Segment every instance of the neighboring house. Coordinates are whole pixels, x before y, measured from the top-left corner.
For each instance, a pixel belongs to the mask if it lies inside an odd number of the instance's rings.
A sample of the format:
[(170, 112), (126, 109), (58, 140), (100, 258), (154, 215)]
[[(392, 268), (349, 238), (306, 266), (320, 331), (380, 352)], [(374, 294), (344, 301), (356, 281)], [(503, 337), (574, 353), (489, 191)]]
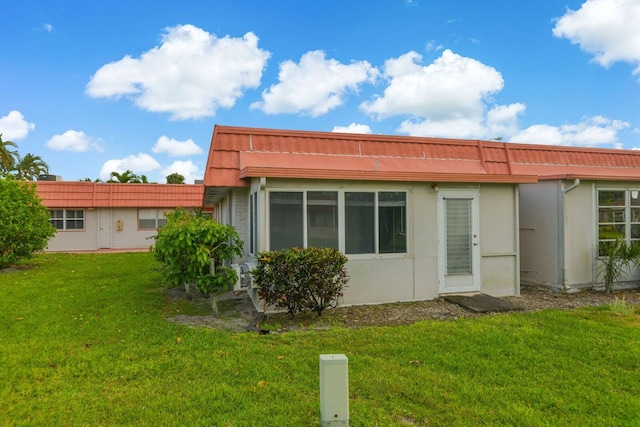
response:
[[(347, 255), (350, 280), (344, 294), (344, 305), (433, 299), (445, 293), (482, 292), (495, 296), (518, 295), (520, 283), (519, 230), (519, 184), (536, 184), (537, 178), (533, 173), (518, 173), (512, 169), (509, 145), (499, 142), (259, 129), (215, 126), (205, 174), (204, 206), (215, 207), (215, 216), (219, 221), (233, 225), (245, 243), (245, 256), (239, 262), (249, 262), (259, 251), (301, 246), (327, 246), (337, 248)], [(259, 310), (255, 291), (248, 290)]]
[(203, 185), (169, 184), (98, 183), (65, 181), (36, 181), (37, 191), (42, 200), (42, 204), (50, 209), (51, 223), (59, 230), (49, 243), (46, 251), (81, 251), (105, 249), (138, 249), (147, 248), (153, 243), (149, 238), (157, 233), (157, 228), (166, 222), (165, 213), (180, 207), (193, 209), (202, 207), (203, 193), (204, 189)]
[[(640, 151), (552, 146), (513, 146), (510, 151), (513, 160), (519, 164), (513, 169), (518, 172), (538, 175), (540, 183), (521, 185), (520, 192), (521, 280), (523, 284), (544, 285), (565, 291), (575, 291), (601, 284), (599, 249), (600, 242), (609, 242), (619, 237), (630, 243), (640, 242)], [(619, 287), (637, 287), (639, 276), (637, 269), (632, 269), (627, 277), (629, 281)]]

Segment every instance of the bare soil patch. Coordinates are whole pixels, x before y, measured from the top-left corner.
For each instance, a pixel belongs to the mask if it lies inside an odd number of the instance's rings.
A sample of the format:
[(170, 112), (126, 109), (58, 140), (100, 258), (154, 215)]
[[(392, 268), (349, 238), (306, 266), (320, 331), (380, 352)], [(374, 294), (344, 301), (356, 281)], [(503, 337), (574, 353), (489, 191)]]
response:
[[(467, 311), (457, 305), (447, 302), (440, 298), (434, 300), (413, 302), (403, 302), (373, 305), (350, 306), (327, 310), (319, 317), (314, 313), (303, 313), (292, 318), (286, 313), (273, 314), (262, 316), (256, 311), (246, 294), (235, 294), (231, 292), (220, 297), (220, 316), (213, 317), (213, 310), (204, 314), (195, 315), (177, 314), (168, 316), (168, 320), (189, 326), (204, 327), (239, 332), (250, 330), (263, 330), (272, 333), (299, 330), (323, 330), (335, 326), (352, 328), (407, 325), (426, 320), (441, 321), (480, 316), (493, 315), (493, 313), (481, 314)], [(518, 311), (535, 311), (547, 309), (567, 310), (589, 306), (600, 306), (612, 303), (623, 298), (629, 304), (640, 306), (640, 290), (620, 290), (610, 295), (606, 295), (601, 291), (584, 291), (570, 294), (558, 292), (545, 287), (522, 287), (520, 296), (500, 298), (517, 306)], [(185, 290), (174, 289), (166, 291), (167, 299), (186, 299)], [(200, 296), (192, 299), (192, 304), (211, 304), (210, 299)]]

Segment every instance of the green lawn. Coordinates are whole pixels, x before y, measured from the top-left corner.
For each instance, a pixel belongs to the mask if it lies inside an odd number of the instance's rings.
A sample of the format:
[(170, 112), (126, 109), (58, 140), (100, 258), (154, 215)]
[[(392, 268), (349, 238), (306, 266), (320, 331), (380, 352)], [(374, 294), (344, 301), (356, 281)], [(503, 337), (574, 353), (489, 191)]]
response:
[(443, 322), (425, 321), (412, 326), (350, 330), (338, 327), (328, 331), (262, 335), (190, 328), (165, 321), (166, 302), (159, 284), (158, 266), (150, 254), (42, 254), (24, 264), (30, 268), (0, 275), (0, 425), (309, 426), (319, 424), (319, 354), (344, 353), (349, 359), (351, 426), (432, 425), (580, 425), (640, 425), (640, 315), (618, 316), (607, 308), (511, 314)]

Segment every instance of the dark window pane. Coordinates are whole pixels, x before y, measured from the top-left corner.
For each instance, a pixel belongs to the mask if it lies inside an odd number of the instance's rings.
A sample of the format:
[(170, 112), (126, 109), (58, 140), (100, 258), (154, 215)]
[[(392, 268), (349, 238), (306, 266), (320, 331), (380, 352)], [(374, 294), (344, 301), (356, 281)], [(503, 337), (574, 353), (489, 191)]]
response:
[(337, 192), (325, 191), (309, 191), (307, 194), (307, 246), (338, 248), (338, 196)]
[(156, 227), (156, 220), (154, 219), (141, 219), (143, 218), (139, 219), (139, 228), (142, 229), (155, 229)]
[(374, 253), (375, 219), (375, 193), (355, 192), (347, 192), (345, 195), (345, 250), (347, 254)]
[(618, 238), (625, 238), (624, 225), (604, 225), (600, 224), (599, 227), (599, 240), (614, 240)]
[(270, 217), (270, 250), (277, 250), (295, 247), (301, 247), (304, 245), (303, 238), (303, 193), (299, 192), (271, 192), (269, 201)]
[(84, 228), (84, 224), (83, 220), (73, 220), (75, 219), (69, 220), (70, 219), (66, 220), (66, 227), (64, 227), (68, 230), (79, 230)]
[(598, 191), (598, 200), (599, 206), (625, 206), (625, 191), (624, 190), (620, 191)]
[(599, 223), (625, 223), (625, 208), (599, 208)]
[(406, 192), (380, 192), (378, 196), (379, 200), (378, 204), (379, 208), (379, 253), (406, 253)]

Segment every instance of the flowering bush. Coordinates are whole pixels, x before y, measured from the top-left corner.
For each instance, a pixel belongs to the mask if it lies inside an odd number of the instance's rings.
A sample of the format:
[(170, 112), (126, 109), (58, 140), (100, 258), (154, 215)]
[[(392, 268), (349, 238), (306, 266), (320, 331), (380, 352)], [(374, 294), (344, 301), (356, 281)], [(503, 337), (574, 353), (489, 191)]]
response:
[(337, 307), (343, 294), (343, 290), (349, 278), (346, 271), (347, 258), (340, 251), (330, 248), (308, 247), (310, 248), (293, 248), (277, 251), (266, 251), (258, 254), (258, 265), (251, 273), (258, 288), (258, 293), (261, 299), (279, 309), (286, 309), (292, 318), (296, 313), (306, 311), (315, 311), (319, 317), (326, 308)]

